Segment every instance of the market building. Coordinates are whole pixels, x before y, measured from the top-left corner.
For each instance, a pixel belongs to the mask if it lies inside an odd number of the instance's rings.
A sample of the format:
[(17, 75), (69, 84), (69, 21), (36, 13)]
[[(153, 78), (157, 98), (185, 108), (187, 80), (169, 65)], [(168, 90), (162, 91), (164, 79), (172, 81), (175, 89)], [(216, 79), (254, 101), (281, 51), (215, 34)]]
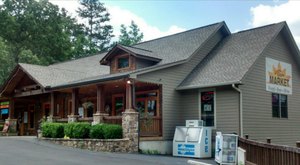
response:
[(27, 64), (18, 64), (1, 89), (1, 118), (14, 122), (19, 135), (35, 135), (39, 123), (43, 118), (55, 122), (63, 122), (84, 121), (98, 123), (102, 122), (122, 124), (122, 113), (127, 109), (133, 109), (140, 113), (140, 145), (149, 146), (163, 153), (170, 152), (175, 127), (183, 124), (190, 119), (203, 120), (205, 125), (213, 128), (214, 132), (219, 131), (226, 133), (236, 133), (242, 136), (249, 135), (251, 139), (263, 141), (267, 138), (272, 138), (273, 143), (289, 145), (294, 146), (300, 138), (300, 114), (298, 106), (300, 98), (300, 76), (299, 71), (300, 61), (299, 50), (288, 27), (285, 22), (278, 23), (234, 33), (230, 32), (225, 22), (221, 22), (130, 46), (117, 45), (108, 52), (78, 59), (46, 66), (42, 66)]

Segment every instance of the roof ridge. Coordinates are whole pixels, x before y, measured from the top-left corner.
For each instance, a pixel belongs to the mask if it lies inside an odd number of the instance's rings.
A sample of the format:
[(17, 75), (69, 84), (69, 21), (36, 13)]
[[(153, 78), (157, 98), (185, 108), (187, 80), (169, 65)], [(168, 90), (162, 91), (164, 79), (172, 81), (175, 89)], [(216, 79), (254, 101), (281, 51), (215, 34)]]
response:
[(100, 52), (96, 54), (85, 56), (80, 57), (75, 59), (69, 59), (65, 61), (62, 61), (48, 65), (49, 66), (51, 66), (64, 63), (70, 62), (83, 59), (86, 58), (95, 56), (103, 54), (103, 53), (107, 53), (109, 51), (102, 51), (104, 52)]
[(141, 50), (151, 52), (152, 54), (153, 51), (141, 48), (130, 46), (121, 45), (121, 46), (128, 47)]
[(169, 35), (157, 38), (142, 42), (132, 45), (130, 46), (134, 46), (142, 44), (149, 42), (153, 42), (153, 41), (162, 39), (173, 36), (182, 34), (183, 33), (189, 32), (192, 31), (201, 29), (206, 28), (210, 26), (214, 26), (219, 24), (223, 24), (224, 22), (225, 21), (220, 21), (222, 22), (219, 22), (203, 26), (191, 29), (184, 31)]
[(286, 22), (285, 21), (281, 21), (281, 22), (269, 24), (263, 26), (259, 26), (254, 28), (251, 28), (243, 30), (233, 33), (232, 32), (233, 35), (246, 32), (260, 29), (272, 26), (277, 25), (285, 24)]

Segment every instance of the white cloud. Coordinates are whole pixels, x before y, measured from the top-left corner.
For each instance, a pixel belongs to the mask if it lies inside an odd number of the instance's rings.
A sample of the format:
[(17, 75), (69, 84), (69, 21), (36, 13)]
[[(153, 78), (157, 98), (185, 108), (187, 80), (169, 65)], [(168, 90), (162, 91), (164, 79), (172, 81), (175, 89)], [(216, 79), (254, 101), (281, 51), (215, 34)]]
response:
[[(184, 31), (185, 29), (175, 25), (170, 26), (166, 31), (161, 31), (158, 27), (151, 25), (145, 20), (141, 17), (128, 10), (122, 8), (118, 6), (106, 6), (110, 15), (111, 21), (110, 19), (110, 24), (113, 26), (114, 30), (114, 34), (117, 38), (120, 34), (120, 25), (123, 24), (127, 26), (129, 26), (132, 20), (137, 24), (141, 31), (144, 35), (144, 41), (149, 40), (168, 35)], [(76, 16), (76, 11), (79, 6), (78, 1), (62, 0), (50, 0), (50, 2), (66, 9), (73, 15), (71, 16)], [(116, 41), (116, 38), (112, 39)]]
[(300, 1), (292, 0), (288, 1), (288, 2), (278, 5), (271, 6), (267, 5), (263, 5), (261, 4), (255, 7), (252, 7), (250, 10), (253, 17), (251, 23), (252, 26), (255, 27), (278, 22), (285, 21), (287, 22), (289, 26), (297, 44), (299, 48), (300, 46), (300, 13), (299, 11)]

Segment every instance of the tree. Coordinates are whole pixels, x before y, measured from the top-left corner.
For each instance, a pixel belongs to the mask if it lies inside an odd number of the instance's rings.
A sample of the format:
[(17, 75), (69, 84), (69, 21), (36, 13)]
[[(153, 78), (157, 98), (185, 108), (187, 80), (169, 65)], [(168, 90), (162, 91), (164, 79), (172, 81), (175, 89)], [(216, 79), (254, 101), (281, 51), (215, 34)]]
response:
[(121, 35), (120, 34), (119, 39), (118, 43), (123, 45), (127, 46), (131, 45), (136, 44), (142, 41), (143, 37), (143, 34), (138, 27), (134, 22), (135, 21), (131, 21), (131, 25), (129, 27), (129, 32), (124, 24), (121, 25), (121, 31), (120, 29)]
[(9, 75), (9, 74), (15, 65), (13, 58), (12, 59), (9, 53), (9, 49), (8, 47), (2, 38), (0, 36), (0, 87), (6, 79)]
[(67, 11), (63, 9), (61, 10), (56, 6), (46, 0), (4, 0), (3, 4), (0, 8), (0, 36), (7, 41), (8, 46), (11, 48), (11, 55), (13, 55), (15, 64), (16, 63), (20, 62), (20, 57), (23, 51), (27, 50), (25, 59), (31, 58), (31, 62), (35, 62), (46, 65), (60, 61), (63, 61), (72, 58), (72, 53), (77, 51), (74, 45), (77, 42), (76, 35), (79, 29), (76, 20), (68, 15)]
[(86, 27), (85, 28), (85, 32), (88, 39), (88, 43), (86, 52), (89, 53), (93, 53), (101, 51), (107, 50), (108, 47), (110, 42), (113, 36), (112, 34), (113, 30), (112, 26), (108, 24), (108, 23), (110, 19), (109, 17), (110, 15), (107, 11), (103, 4), (98, 0), (82, 0), (80, 1), (81, 7), (78, 8), (77, 12), (78, 14), (82, 19), (87, 21)]

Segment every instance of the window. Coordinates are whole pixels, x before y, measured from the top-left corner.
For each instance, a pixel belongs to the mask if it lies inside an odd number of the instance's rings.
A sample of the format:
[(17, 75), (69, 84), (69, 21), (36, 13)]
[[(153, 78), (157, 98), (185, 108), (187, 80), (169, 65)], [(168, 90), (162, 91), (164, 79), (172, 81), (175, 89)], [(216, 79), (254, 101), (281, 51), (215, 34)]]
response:
[(214, 107), (215, 109), (214, 103), (215, 105), (214, 91), (205, 91), (200, 93), (201, 109), (201, 120), (205, 121), (204, 122), (204, 126), (214, 126)]
[(272, 115), (273, 117), (282, 118), (288, 118), (288, 114), (287, 109), (288, 111), (287, 99), (287, 95), (278, 94), (272, 93)]
[(118, 69), (126, 68), (129, 67), (129, 57), (121, 57), (117, 59), (117, 63)]
[(136, 96), (136, 107), (138, 112), (140, 112), (142, 117), (151, 116), (158, 116), (158, 109), (159, 111), (158, 104), (158, 91), (147, 91), (145, 92), (138, 92)]

